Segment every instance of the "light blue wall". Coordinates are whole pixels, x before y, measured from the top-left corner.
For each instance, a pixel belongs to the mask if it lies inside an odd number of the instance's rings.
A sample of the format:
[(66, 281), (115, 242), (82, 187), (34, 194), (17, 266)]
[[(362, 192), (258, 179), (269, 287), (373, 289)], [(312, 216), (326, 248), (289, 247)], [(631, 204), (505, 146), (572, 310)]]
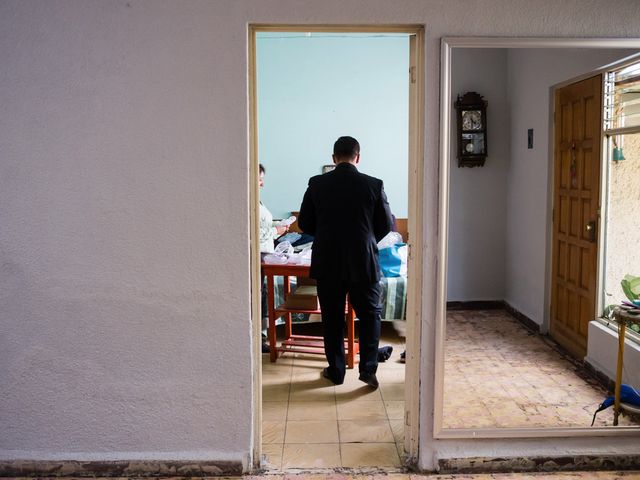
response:
[(330, 164), (333, 144), (340, 135), (351, 135), (361, 143), (360, 171), (383, 179), (392, 211), (398, 217), (407, 217), (408, 125), (408, 76), (409, 36), (350, 35), (269, 33), (257, 35), (259, 159), (268, 170), (260, 197), (276, 218), (288, 216), (290, 211), (298, 210), (310, 176), (321, 174), (321, 165)]

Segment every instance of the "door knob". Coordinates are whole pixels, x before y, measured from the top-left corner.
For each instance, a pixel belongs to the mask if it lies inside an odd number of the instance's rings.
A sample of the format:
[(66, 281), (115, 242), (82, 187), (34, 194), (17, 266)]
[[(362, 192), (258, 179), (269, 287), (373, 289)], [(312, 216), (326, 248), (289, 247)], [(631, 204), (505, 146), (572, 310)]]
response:
[(589, 221), (585, 226), (586, 235), (589, 241), (594, 242), (596, 241), (596, 222), (594, 221)]

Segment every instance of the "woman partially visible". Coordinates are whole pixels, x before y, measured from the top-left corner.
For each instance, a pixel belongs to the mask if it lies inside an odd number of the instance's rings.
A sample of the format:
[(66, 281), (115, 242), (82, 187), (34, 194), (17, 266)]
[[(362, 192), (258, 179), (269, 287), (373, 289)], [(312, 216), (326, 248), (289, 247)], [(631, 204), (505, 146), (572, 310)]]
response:
[[(259, 211), (259, 241), (261, 260), (266, 254), (274, 252), (275, 244), (275, 240), (280, 236), (287, 232), (289, 228), (288, 226), (276, 226), (271, 213), (264, 204), (260, 200)], [(269, 353), (269, 347), (266, 342), (266, 335), (268, 324), (268, 318), (267, 313), (268, 311), (266, 290), (264, 284), (264, 276), (261, 276), (261, 283), (262, 332), (262, 353)], [(264, 185), (265, 167), (259, 163), (259, 186), (261, 189)]]
[[(288, 231), (288, 226), (276, 226), (271, 213), (264, 204), (260, 201), (260, 227), (259, 236), (261, 257), (263, 254), (272, 253), (274, 250), (274, 240)], [(259, 163), (259, 185), (261, 189), (264, 185), (265, 167)]]

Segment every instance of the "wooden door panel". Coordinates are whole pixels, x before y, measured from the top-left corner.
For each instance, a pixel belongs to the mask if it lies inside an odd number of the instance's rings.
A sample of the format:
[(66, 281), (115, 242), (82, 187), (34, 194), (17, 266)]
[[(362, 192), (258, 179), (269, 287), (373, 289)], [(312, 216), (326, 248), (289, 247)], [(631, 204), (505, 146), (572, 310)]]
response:
[(578, 358), (582, 358), (586, 354), (588, 325), (595, 315), (597, 248), (594, 237), (586, 227), (589, 223), (598, 221), (600, 179), (601, 105), (602, 76), (596, 76), (555, 91), (555, 123), (554, 202), (552, 253), (552, 291), (550, 332), (553, 338)]

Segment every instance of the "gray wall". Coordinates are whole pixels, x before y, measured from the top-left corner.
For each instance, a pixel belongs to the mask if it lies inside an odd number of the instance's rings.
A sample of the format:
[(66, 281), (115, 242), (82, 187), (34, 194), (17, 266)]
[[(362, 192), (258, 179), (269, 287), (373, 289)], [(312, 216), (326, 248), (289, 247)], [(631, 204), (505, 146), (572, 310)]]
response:
[(340, 0), (301, 3), (297, 0), (238, 0), (233, 2), (148, 0), (5, 0), (0, 3), (0, 257), (2, 287), (0, 297), (0, 458), (129, 459), (245, 459), (251, 449), (251, 358), (247, 106), (247, 23), (425, 24), (426, 28), (425, 155), (423, 218), (426, 232), (423, 257), (420, 465), (429, 469), (446, 456), (465, 456), (638, 451), (629, 439), (588, 439), (433, 440), (433, 376), (437, 241), (440, 42), (442, 36), (640, 36), (640, 4), (632, 0), (605, 1), (505, 0), (461, 1), (410, 0), (403, 2)]
[(458, 96), (469, 91), (479, 92), (488, 103), (487, 112), (488, 137), (487, 142), (489, 155), (483, 167), (457, 167), (457, 131), (455, 114), (452, 116), (451, 135), (451, 153), (448, 255), (448, 301), (504, 300), (506, 193), (506, 180), (509, 158), (509, 113), (507, 91), (507, 51), (503, 49), (456, 49), (452, 56), (452, 106)]
[[(590, 72), (629, 55), (633, 51), (625, 50), (594, 50), (582, 51), (574, 49), (548, 50), (534, 49), (514, 49), (509, 51), (508, 64), (511, 129), (511, 144), (510, 167), (507, 179), (507, 210), (505, 300), (537, 323), (544, 325), (549, 306), (545, 298), (545, 279), (549, 276), (546, 251), (551, 218), (550, 184), (549, 180), (550, 154), (549, 148), (551, 117), (551, 86)], [(534, 149), (527, 149), (527, 131), (530, 127), (534, 129)]]

